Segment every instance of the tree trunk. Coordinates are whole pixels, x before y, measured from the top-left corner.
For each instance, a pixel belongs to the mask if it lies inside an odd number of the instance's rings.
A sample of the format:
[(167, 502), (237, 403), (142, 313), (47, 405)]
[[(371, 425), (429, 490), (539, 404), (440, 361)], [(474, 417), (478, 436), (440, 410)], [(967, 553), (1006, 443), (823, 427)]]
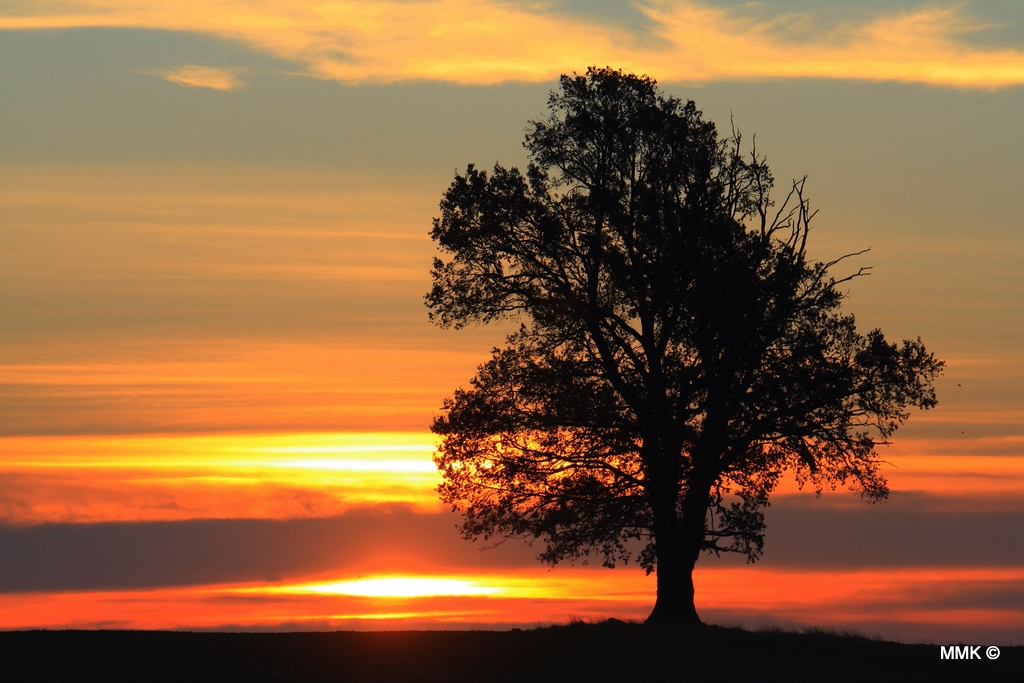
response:
[(694, 596), (693, 571), (704, 541), (707, 504), (709, 491), (691, 491), (684, 503), (682, 520), (677, 516), (675, 504), (658, 506), (653, 512), (653, 531), (656, 550), (657, 594), (655, 607), (645, 623), (702, 624), (695, 608)]
[(683, 561), (674, 566), (662, 566), (663, 556), (659, 551), (657, 574), (657, 596), (655, 606), (645, 623), (702, 624), (695, 608), (694, 595), (694, 586), (692, 577), (693, 565), (686, 567)]

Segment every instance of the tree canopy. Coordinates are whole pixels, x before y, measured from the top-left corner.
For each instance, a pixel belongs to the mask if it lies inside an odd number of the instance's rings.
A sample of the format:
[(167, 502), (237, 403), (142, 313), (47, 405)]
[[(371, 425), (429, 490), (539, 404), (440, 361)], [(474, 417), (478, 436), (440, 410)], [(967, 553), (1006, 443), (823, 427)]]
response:
[(768, 497), (785, 471), (818, 490), (844, 485), (875, 501), (888, 495), (877, 450), (908, 417), (910, 407), (930, 408), (937, 403), (932, 382), (943, 366), (918, 339), (890, 344), (879, 330), (859, 332), (853, 316), (842, 311), (843, 285), (866, 270), (843, 277), (832, 274), (843, 258), (819, 263), (806, 255), (812, 213), (799, 180), (778, 206), (772, 196), (773, 178), (764, 157), (744, 152), (737, 131), (723, 137), (692, 103), (663, 95), (652, 78), (592, 67), (585, 75), (563, 76), (548, 102), (549, 116), (529, 123), (524, 144), (531, 157), (525, 172), (496, 165), (490, 174), (471, 165), (445, 191), (431, 234), (443, 256), (434, 260), (432, 290), (425, 296), (432, 321), (447, 328), (514, 318), (521, 325), (479, 370), (467, 389), (455, 390), (431, 428), (443, 438), (435, 459), (443, 475), (440, 498), (464, 514), (463, 533), (468, 538), (517, 537), (542, 540), (541, 561), (596, 557), (608, 566), (633, 561), (658, 575), (658, 594), (652, 620), (699, 621), (693, 602), (692, 570), (701, 552), (740, 552), (752, 560), (762, 553)]

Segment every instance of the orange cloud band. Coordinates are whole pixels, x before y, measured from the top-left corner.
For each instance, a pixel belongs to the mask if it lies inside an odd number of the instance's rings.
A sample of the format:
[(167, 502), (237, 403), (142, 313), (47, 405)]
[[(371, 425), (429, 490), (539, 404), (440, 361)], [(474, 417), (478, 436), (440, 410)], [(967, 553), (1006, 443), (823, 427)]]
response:
[(147, 0), (15, 0), (12, 13), (0, 18), (0, 29), (25, 29), (103, 26), (195, 31), (241, 41), (258, 49), (305, 64), (309, 75), (351, 83), (432, 80), (485, 85), (505, 81), (543, 81), (590, 64), (609, 64), (669, 80), (693, 82), (766, 78), (817, 78), (885, 80), (963, 87), (995, 88), (1024, 83), (1024, 52), (969, 43), (963, 37), (984, 27), (966, 17), (959, 7), (926, 6), (906, 12), (880, 14), (866, 20), (840, 23), (808, 40), (785, 39), (814, 18), (808, 14), (789, 14), (764, 20), (742, 19), (729, 9), (711, 7), (688, 0), (649, 0), (637, 6), (651, 24), (644, 37), (605, 22), (515, 6), (498, 0), (444, 0), (409, 2), (379, 0), (300, 4), (276, 0), (254, 3), (241, 0), (154, 2)]
[(327, 517), (360, 506), (394, 503), (405, 504), (427, 513), (442, 509), (434, 490), (440, 479), (431, 458), (435, 445), (430, 433), (187, 435), (126, 437), (37, 437), (0, 439), (0, 522), (19, 524), (58, 522), (166, 521), (192, 519)]
[[(436, 513), (442, 509), (434, 489), (441, 480), (431, 459), (436, 441), (429, 432), (353, 433), (282, 433), (8, 437), (0, 439), (0, 521), (10, 524), (87, 523), (125, 521), (176, 521), (196, 519), (328, 517), (367, 505), (406, 504), (421, 512)], [(979, 500), (990, 500), (988, 509), (1017, 509), (1024, 494), (1024, 455), (977, 456), (929, 454), (927, 442), (908, 442), (892, 450), (883, 469), (893, 490), (934, 496), (946, 507), (959, 499), (976, 508)], [(824, 505), (861, 507), (862, 501), (846, 494), (826, 497)], [(787, 477), (777, 494), (796, 495), (796, 484)], [(1009, 437), (1009, 446), (1023, 447), (1019, 438)], [(970, 454), (972, 441), (961, 445)]]

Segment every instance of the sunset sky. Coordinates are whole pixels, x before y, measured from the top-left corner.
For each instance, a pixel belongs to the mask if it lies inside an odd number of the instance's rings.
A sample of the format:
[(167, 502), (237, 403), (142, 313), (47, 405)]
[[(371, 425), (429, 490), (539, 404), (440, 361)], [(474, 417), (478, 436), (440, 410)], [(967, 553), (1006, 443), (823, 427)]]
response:
[(540, 548), (510, 542), (488, 550), (459, 538), (455, 516), (438, 503), (430, 424), (444, 397), (467, 382), (509, 327), (436, 330), (423, 305), (434, 248), (427, 234), (443, 190), (467, 163), (523, 166), (525, 122), (542, 116), (559, 74), (604, 64), (651, 75), (668, 94), (692, 100), (726, 131), (731, 120), (768, 160), (780, 185), (804, 176), (816, 216), (810, 254), (823, 260), (871, 247), (849, 267), (872, 266), (871, 276), (852, 281), (846, 305), (864, 331), (879, 326), (890, 339), (920, 338), (948, 366), (937, 384), (939, 408), (914, 415), (884, 452), (892, 498), (874, 506), (843, 490), (817, 498), (789, 483), (772, 499), (764, 558), (756, 564), (705, 557), (697, 564), (697, 607), (704, 620), (725, 624), (836, 627), (902, 639), (1024, 644), (1024, 37), (1024, 5), (1016, 0), (915, 1), (419, 0), (307, 3), (300, 0), (10, 0), (0, 3), (0, 629), (87, 627), (246, 629), (499, 628), (610, 617), (644, 619), (654, 603), (654, 580), (637, 567), (543, 566), (534, 560)]

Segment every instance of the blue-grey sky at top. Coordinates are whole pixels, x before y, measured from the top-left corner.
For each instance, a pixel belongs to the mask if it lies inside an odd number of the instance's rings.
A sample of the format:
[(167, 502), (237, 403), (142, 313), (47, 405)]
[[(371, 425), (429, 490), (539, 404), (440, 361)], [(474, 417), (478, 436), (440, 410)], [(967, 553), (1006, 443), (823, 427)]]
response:
[[(0, 99), (0, 164), (9, 165), (192, 162), (344, 169), (380, 179), (415, 175), (440, 193), (455, 171), (468, 163), (522, 165), (526, 157), (520, 143), (527, 120), (544, 114), (547, 93), (555, 84), (512, 84), (472, 87), (433, 83), (351, 86), (295, 75), (297, 65), (274, 59), (236, 43), (184, 33), (142, 30), (80, 29), (63, 31), (0, 32)], [(808, 194), (821, 211), (813, 244), (822, 258), (871, 246), (876, 275), (855, 285), (853, 302), (866, 301), (877, 323), (901, 336), (920, 334), (960, 353), (967, 346), (1011, 350), (1024, 346), (1024, 283), (1016, 266), (1022, 251), (1021, 217), (1024, 213), (1021, 160), (1024, 151), (1024, 89), (964, 90), (923, 85), (814, 80), (775, 80), (694, 85), (661, 84), (668, 93), (696, 100), (708, 117), (727, 127), (730, 113), (749, 141), (756, 132), (759, 152), (767, 154), (782, 191), (791, 178), (808, 175)], [(177, 86), (153, 74), (183, 63), (245, 68), (243, 89), (227, 92)]]
[[(518, 152), (525, 119), (543, 111), (547, 85), (476, 88), (431, 84), (350, 87), (297, 75), (301, 65), (274, 59), (237, 43), (186, 33), (150, 30), (80, 29), (56, 31), (0, 32), (0, 62), (13, 67), (0, 70), (0, 96), (5, 100), (0, 156), (6, 163), (110, 163), (152, 161), (237, 161), (276, 164), (314, 164), (381, 172), (420, 172), (440, 166), (447, 173), (472, 152), (496, 157)], [(229, 92), (182, 87), (163, 80), (153, 73), (182, 64), (247, 68), (245, 89)]]
[[(298, 67), (230, 42), (183, 33), (139, 30), (83, 29), (66, 31), (0, 32), (0, 93), (5, 102), (0, 133), (0, 160), (5, 164), (213, 161), (326, 166), (373, 172), (417, 174), (443, 178), (467, 163), (521, 165), (526, 158), (520, 144), (527, 119), (543, 115), (547, 91), (556, 84), (511, 84), (477, 87), (422, 83), (350, 86), (293, 75)], [(1011, 199), (1020, 180), (1019, 153), (1024, 147), (1024, 131), (1018, 123), (1024, 110), (1024, 89), (968, 91), (920, 85), (802, 80), (696, 85), (661, 84), (671, 94), (696, 100), (710, 118), (725, 127), (731, 112), (748, 138), (754, 133), (781, 181), (807, 174), (818, 202), (835, 195), (861, 204), (866, 198), (891, 216), (927, 218), (930, 230), (956, 235), (966, 215), (985, 223), (985, 232), (1013, 230), (1020, 205)], [(182, 63), (246, 68), (244, 89), (228, 92), (179, 87), (152, 74)]]

